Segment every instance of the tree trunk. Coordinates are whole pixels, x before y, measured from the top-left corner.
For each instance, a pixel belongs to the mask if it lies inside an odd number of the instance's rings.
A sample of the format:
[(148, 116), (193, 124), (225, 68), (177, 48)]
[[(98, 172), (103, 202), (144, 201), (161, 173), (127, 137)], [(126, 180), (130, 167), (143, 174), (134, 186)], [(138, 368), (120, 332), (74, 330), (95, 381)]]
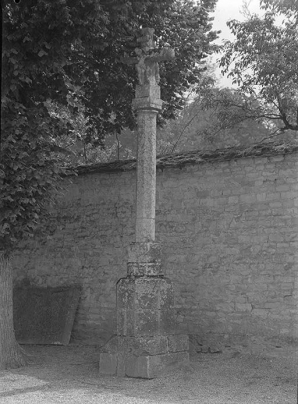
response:
[(15, 338), (13, 319), (13, 294), (12, 271), (9, 258), (5, 257), (4, 253), (0, 251), (0, 369), (17, 368), (26, 365), (26, 361), (24, 353)]

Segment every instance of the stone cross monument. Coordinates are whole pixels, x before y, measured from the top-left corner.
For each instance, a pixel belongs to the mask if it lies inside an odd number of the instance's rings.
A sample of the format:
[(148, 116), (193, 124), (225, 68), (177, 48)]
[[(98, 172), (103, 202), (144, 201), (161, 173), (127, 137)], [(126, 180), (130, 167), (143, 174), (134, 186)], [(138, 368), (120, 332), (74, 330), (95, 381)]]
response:
[(137, 114), (138, 133), (136, 199), (136, 211), (135, 242), (128, 247), (127, 277), (120, 279), (117, 283), (117, 336), (112, 339), (102, 348), (100, 356), (100, 373), (131, 377), (152, 378), (157, 376), (162, 369), (171, 364), (189, 360), (188, 350), (189, 346), (188, 336), (178, 332), (175, 314), (173, 307), (174, 302), (171, 281), (164, 276), (161, 265), (160, 245), (155, 242), (156, 156), (156, 118), (158, 113), (162, 108), (162, 102), (160, 98), (159, 75), (159, 62), (174, 59), (174, 51), (167, 47), (157, 54), (153, 37), (154, 29), (148, 28), (142, 28), (142, 35), (138, 40), (140, 47), (135, 50), (137, 56), (133, 58), (124, 58), (122, 62), (136, 65), (139, 83), (136, 87), (135, 98), (133, 102), (133, 107)]

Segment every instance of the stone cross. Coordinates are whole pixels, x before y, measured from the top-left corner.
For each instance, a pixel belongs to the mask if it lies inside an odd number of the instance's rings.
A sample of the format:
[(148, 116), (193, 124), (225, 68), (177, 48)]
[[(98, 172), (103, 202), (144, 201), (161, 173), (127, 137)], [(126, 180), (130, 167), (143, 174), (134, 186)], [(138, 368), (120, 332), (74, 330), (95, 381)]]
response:
[(162, 108), (162, 101), (160, 98), (160, 88), (158, 84), (160, 80), (159, 73), (159, 62), (173, 59), (175, 55), (171, 48), (166, 47), (159, 52), (155, 52), (155, 43), (153, 39), (154, 29), (150, 28), (142, 28), (142, 35), (138, 40), (140, 47), (135, 49), (136, 58), (123, 58), (124, 63), (135, 64), (138, 76), (139, 83), (136, 87), (135, 99), (133, 101), (133, 107), (137, 114), (138, 134), (137, 163), (137, 175), (136, 242), (151, 242), (155, 240), (155, 210), (156, 188), (156, 118), (157, 114)]
[(100, 372), (106, 374), (115, 374), (122, 376), (149, 378), (155, 377), (166, 367), (171, 364), (189, 360), (189, 343), (187, 335), (178, 334), (175, 313), (173, 309), (174, 296), (171, 281), (163, 275), (161, 265), (160, 245), (155, 242), (155, 205), (156, 183), (156, 116), (163, 106), (160, 97), (158, 62), (166, 60), (171, 60), (174, 56), (174, 52), (167, 47), (159, 52), (155, 52), (155, 45), (153, 39), (154, 30), (150, 28), (143, 28), (141, 37), (138, 41), (141, 47), (134, 50), (137, 56), (133, 58), (123, 58), (123, 62), (136, 65), (139, 83), (136, 87), (136, 92), (133, 107), (137, 114), (138, 132), (137, 177), (136, 241), (128, 247), (127, 277), (120, 279), (117, 283), (116, 291), (117, 313), (117, 336), (110, 340), (102, 350), (100, 356)]

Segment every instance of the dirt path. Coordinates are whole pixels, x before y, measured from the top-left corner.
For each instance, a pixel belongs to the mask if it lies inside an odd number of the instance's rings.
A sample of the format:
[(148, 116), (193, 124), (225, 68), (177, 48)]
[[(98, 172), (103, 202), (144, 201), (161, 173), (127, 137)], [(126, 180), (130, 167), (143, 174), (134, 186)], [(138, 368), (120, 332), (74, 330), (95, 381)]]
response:
[(70, 404), (107, 404), (111, 403), (126, 404), (151, 404), (155, 403), (166, 404), (182, 403), (205, 404), (297, 404), (296, 396), (297, 390), (296, 384), (297, 378), (295, 353), (293, 348), (271, 352), (271, 357), (258, 355), (254, 355), (230, 349), (221, 354), (198, 354), (192, 357), (190, 364), (171, 368), (158, 379), (148, 380), (98, 376), (98, 352), (96, 347), (90, 346), (69, 346), (65, 347), (55, 346), (26, 346), (25, 350), (30, 354), (30, 365), (25, 368), (0, 372), (0, 404), (50, 404), (55, 403)]

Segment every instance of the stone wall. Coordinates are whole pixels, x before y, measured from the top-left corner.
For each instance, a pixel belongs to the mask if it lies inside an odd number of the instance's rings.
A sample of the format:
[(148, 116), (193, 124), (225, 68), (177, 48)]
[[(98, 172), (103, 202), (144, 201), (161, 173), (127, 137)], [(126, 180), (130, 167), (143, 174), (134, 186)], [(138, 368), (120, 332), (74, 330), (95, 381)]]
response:
[[(211, 339), (249, 338), (253, 337), (267, 340), (298, 337), (298, 316), (297, 312), (298, 290), (297, 272), (298, 266), (298, 183), (297, 179), (298, 161), (297, 151), (284, 154), (237, 158), (221, 161), (204, 161), (185, 165), (180, 169), (176, 164), (157, 171), (157, 240), (163, 244), (163, 262), (165, 273), (173, 282), (175, 293), (175, 307), (182, 331)], [(115, 332), (115, 283), (120, 278), (126, 276), (126, 247), (134, 240), (135, 196), (135, 170), (104, 172), (100, 169), (92, 173), (85, 173), (73, 178), (60, 200), (59, 207), (53, 214), (50, 235), (25, 245), (15, 253), (13, 261), (15, 282), (19, 282), (25, 278), (38, 285), (55, 286), (73, 283), (81, 284), (83, 289), (73, 333), (73, 339), (98, 342), (105, 340)]]

